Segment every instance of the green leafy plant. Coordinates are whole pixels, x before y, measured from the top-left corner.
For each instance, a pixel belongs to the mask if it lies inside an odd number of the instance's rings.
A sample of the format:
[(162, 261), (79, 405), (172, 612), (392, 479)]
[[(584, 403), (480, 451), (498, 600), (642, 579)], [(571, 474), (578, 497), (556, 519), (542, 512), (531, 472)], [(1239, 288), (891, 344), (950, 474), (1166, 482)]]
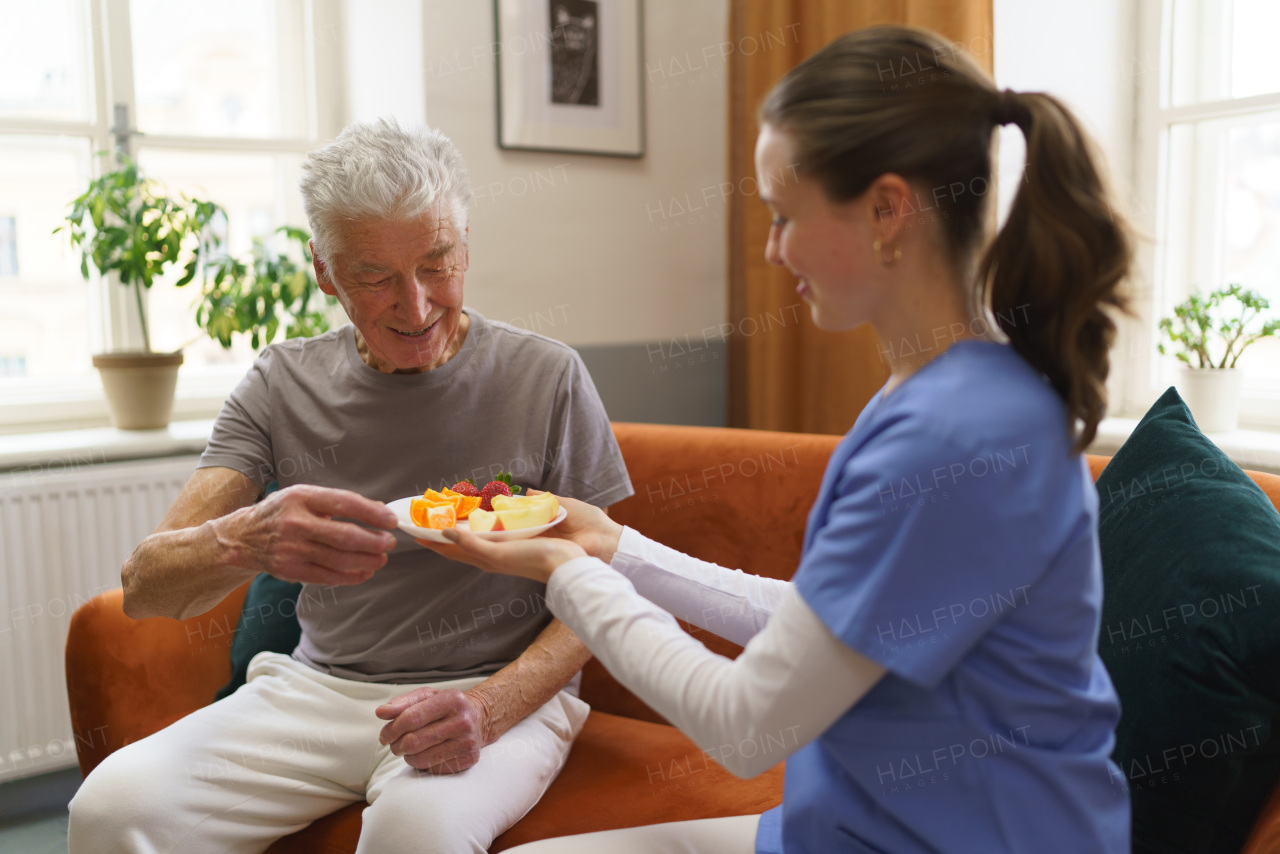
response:
[(254, 350), (272, 342), (283, 326), (286, 338), (313, 336), (326, 331), (329, 325), (325, 309), (337, 301), (320, 291), (314, 275), (309, 244), (310, 234), (302, 228), (284, 226), (275, 231), (300, 248), (301, 264), (287, 253), (272, 252), (263, 241), (255, 240), (251, 259), (245, 260), (225, 256), (208, 261), (202, 288), (202, 299), (197, 312), (197, 321), (210, 337), (226, 348), (231, 347), (233, 334), (248, 333)]
[(242, 260), (219, 252), (221, 241), (210, 225), (225, 212), (217, 203), (170, 194), (161, 184), (144, 176), (134, 162), (122, 157), (120, 167), (92, 181), (86, 191), (71, 203), (66, 227), (71, 243), (81, 254), (80, 272), (88, 280), (90, 265), (104, 275), (116, 272), (122, 285), (133, 288), (145, 348), (152, 350), (142, 293), (180, 263), (184, 269), (174, 285), (184, 287), (200, 276), (201, 290), (196, 313), (197, 323), (211, 339), (230, 349), (234, 334), (248, 334), (254, 350), (274, 340), (282, 326), (287, 338), (315, 335), (328, 330), (325, 308), (337, 301), (320, 293), (312, 268), (308, 232), (288, 225), (276, 231), (300, 247), (301, 263), (287, 253), (273, 252), (261, 241), (256, 240), (250, 257)]
[(143, 176), (135, 163), (123, 157), (119, 167), (92, 181), (86, 191), (71, 203), (66, 225), (55, 229), (54, 233), (67, 229), (71, 245), (81, 253), (80, 274), (88, 280), (90, 264), (104, 276), (116, 272), (122, 285), (132, 288), (146, 351), (152, 350), (143, 303), (143, 289), (149, 289), (171, 266), (185, 261), (185, 268), (176, 286), (185, 286), (193, 280), (202, 257), (219, 244), (207, 227), (223, 209), (211, 202), (170, 195), (162, 185)]
[[(1246, 348), (1261, 339), (1280, 335), (1280, 319), (1263, 317), (1271, 303), (1256, 291), (1244, 288), (1239, 284), (1232, 284), (1203, 297), (1197, 292), (1174, 307), (1174, 316), (1160, 319), (1158, 327), (1168, 338), (1176, 358), (1194, 368), (1207, 369), (1232, 369)], [(1160, 354), (1167, 354), (1166, 343), (1162, 342), (1157, 346)]]

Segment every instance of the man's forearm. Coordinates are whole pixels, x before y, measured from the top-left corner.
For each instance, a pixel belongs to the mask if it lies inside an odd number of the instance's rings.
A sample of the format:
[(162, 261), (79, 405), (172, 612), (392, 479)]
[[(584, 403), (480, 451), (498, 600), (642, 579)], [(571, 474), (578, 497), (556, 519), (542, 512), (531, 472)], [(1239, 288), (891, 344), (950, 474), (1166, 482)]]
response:
[(225, 544), (220, 543), (213, 523), (206, 523), (195, 527), (152, 534), (141, 543), (122, 568), (125, 613), (134, 618), (161, 616), (184, 619), (204, 613), (215, 606), (243, 582), (253, 577), (254, 573), (229, 565)]
[(557, 619), (552, 620), (520, 657), (466, 693), (480, 703), (485, 712), (484, 743), (490, 744), (558, 693), (591, 657), (591, 653), (570, 629)]
[(222, 531), (228, 519), (253, 504), (258, 495), (258, 488), (248, 477), (232, 469), (209, 467), (196, 470), (166, 515), (157, 531), (143, 540), (124, 564), (121, 571), (125, 614), (136, 619), (157, 616), (185, 619), (208, 611), (239, 585), (254, 575), (236, 561), (228, 539)]

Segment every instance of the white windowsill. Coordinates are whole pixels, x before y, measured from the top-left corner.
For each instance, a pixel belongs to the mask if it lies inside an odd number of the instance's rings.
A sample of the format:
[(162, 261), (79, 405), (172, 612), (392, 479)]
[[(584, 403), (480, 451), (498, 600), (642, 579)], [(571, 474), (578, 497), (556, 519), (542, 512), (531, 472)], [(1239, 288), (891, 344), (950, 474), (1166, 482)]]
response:
[[(166, 429), (145, 431), (98, 428), (6, 435), (0, 435), (0, 471), (24, 468), (46, 468), (51, 471), (58, 467), (199, 453), (203, 452), (214, 423), (212, 419), (173, 421)], [(1241, 467), (1280, 474), (1280, 432), (1257, 430), (1238, 430), (1230, 433), (1210, 434), (1209, 438)], [(1089, 453), (1111, 456), (1118, 450), (1139, 422), (1137, 418), (1109, 417), (1101, 423)]]
[(0, 470), (33, 469), (55, 472), (68, 468), (98, 463), (202, 453), (214, 424), (213, 419), (171, 422), (167, 428), (159, 430), (121, 430), (108, 427), (6, 435), (0, 436)]
[[(1251, 429), (1239, 429), (1233, 432), (1205, 434), (1208, 438), (1238, 465), (1245, 469), (1280, 474), (1280, 432)], [(1139, 422), (1140, 418), (1108, 417), (1101, 422), (1095, 439), (1088, 449), (1088, 453), (1112, 456), (1128, 438)]]

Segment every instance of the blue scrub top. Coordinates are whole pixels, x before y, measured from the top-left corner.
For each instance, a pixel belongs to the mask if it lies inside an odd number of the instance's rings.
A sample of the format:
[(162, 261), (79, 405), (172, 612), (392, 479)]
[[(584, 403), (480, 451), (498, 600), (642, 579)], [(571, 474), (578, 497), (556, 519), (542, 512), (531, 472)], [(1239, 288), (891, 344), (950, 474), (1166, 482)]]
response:
[(1097, 496), (1084, 458), (1073, 453), (1064, 404), (1047, 382), (1008, 346), (969, 339), (955, 344), (887, 396), (877, 393), (833, 454), (808, 522), (802, 559), (794, 579), (799, 593), (835, 635), (888, 670), (881, 681), (825, 733), (787, 760), (783, 805), (762, 817), (757, 851), (832, 854), (839, 852), (1038, 852), (1129, 854), (1129, 803), (1122, 772), (1110, 761), (1119, 703), (1097, 651), (1102, 585), (1097, 532)]

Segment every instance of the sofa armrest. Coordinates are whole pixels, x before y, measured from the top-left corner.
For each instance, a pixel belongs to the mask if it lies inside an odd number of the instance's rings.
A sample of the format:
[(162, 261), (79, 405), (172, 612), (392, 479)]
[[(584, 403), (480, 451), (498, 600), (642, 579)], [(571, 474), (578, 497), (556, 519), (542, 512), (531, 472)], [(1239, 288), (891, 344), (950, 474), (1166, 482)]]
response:
[(210, 612), (184, 621), (162, 618), (135, 620), (123, 614), (123, 592), (118, 588), (95, 597), (77, 610), (70, 622), (65, 657), (70, 712), (81, 772), (86, 775), (114, 750), (151, 734), (212, 701), (217, 691), (230, 678), (230, 647), (248, 584), (238, 587)]
[(1277, 785), (1270, 799), (1256, 820), (1250, 836), (1240, 854), (1277, 854), (1280, 850), (1280, 785)]

